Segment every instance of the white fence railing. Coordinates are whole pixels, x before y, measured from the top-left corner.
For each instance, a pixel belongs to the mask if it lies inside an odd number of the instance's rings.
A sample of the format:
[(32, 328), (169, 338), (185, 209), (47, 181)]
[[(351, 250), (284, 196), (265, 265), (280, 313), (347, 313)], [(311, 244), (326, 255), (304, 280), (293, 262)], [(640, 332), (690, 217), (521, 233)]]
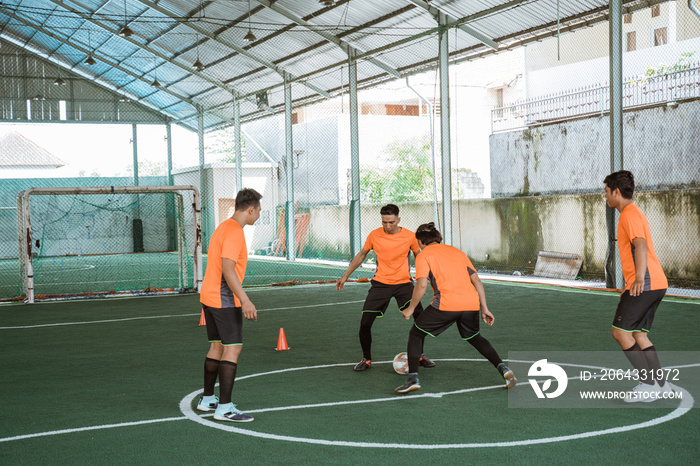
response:
[[(491, 133), (505, 131), (595, 114), (603, 115), (610, 109), (609, 86), (598, 84), (572, 92), (538, 98), (491, 110)], [(692, 67), (658, 76), (627, 79), (623, 85), (623, 109), (648, 106), (700, 97), (700, 65), (694, 63)]]

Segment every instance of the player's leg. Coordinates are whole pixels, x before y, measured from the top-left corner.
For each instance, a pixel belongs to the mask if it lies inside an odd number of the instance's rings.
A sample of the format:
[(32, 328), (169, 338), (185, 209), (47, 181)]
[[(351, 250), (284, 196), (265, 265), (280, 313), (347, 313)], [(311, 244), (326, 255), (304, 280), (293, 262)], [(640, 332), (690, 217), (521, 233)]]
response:
[(666, 383), (661, 365), (655, 347), (648, 337), (648, 333), (651, 329), (656, 312), (667, 290), (652, 290), (642, 294), (649, 294), (645, 297), (648, 302), (647, 311), (641, 324), (642, 331), (633, 334), (636, 341), (641, 349), (650, 370), (651, 378), (657, 387), (662, 389), (665, 387), (664, 391), (668, 391), (669, 387), (666, 387)]
[(237, 369), (237, 363), (242, 350), (242, 311), (240, 307), (230, 309), (213, 310), (212, 314), (216, 322), (221, 338), (221, 344), (223, 349), (218, 371), (220, 401), (213, 418), (217, 420), (239, 422), (247, 422), (252, 421), (253, 417), (242, 413), (231, 400)]
[(462, 338), (467, 341), (499, 371), (505, 382), (505, 388), (511, 388), (516, 385), (517, 381), (512, 370), (505, 364), (489, 341), (480, 334), (479, 325), (479, 321), (480, 315), (479, 311), (465, 311), (460, 313), (459, 319), (457, 321), (458, 329)]
[(203, 306), (206, 322), (207, 335), (210, 342), (210, 347), (205, 359), (204, 366), (204, 383), (203, 392), (197, 405), (197, 409), (201, 411), (211, 411), (216, 409), (219, 401), (215, 395), (214, 391), (218, 374), (219, 366), (223, 351), (223, 347), (221, 344), (220, 339), (214, 318), (211, 314), (210, 308)]
[(635, 337), (635, 333), (641, 333), (641, 323), (644, 316), (640, 306), (641, 302), (630, 294), (628, 290), (621, 295), (616, 311), (612, 326), (612, 336), (620, 346), (628, 360), (639, 375), (641, 384), (652, 385), (654, 384), (648, 381), (649, 367), (641, 348)]
[(407, 347), (407, 355), (409, 370), (409, 376), (406, 382), (402, 386), (395, 389), (396, 393), (408, 393), (420, 389), (420, 383), (418, 379), (418, 369), (420, 362), (420, 356), (422, 351), (424, 340), (427, 335), (434, 337), (440, 334), (452, 325), (455, 321), (457, 313), (440, 311), (429, 305), (415, 322), (409, 333), (409, 339)]
[(624, 399), (625, 402), (650, 402), (660, 399), (659, 394), (672, 389), (661, 381), (656, 382), (654, 376), (662, 372), (658, 356), (647, 334), (651, 327), (656, 310), (664, 295), (666, 290), (655, 290), (653, 291), (646, 291), (637, 296), (631, 296), (627, 290), (621, 295), (613, 322), (613, 336), (623, 350), (626, 356), (639, 375), (639, 384), (632, 389), (630, 396)]
[(354, 368), (355, 371), (362, 371), (371, 368), (371, 364), (372, 356), (371, 352), (372, 338), (371, 329), (377, 317), (382, 317), (389, 304), (391, 297), (391, 287), (387, 285), (372, 280), (372, 284), (365, 301), (359, 330), (359, 338), (363, 354), (363, 358)]
[[(414, 286), (412, 282), (404, 284), (397, 285), (394, 294), (399, 310), (402, 311), (410, 304), (412, 297)], [(435, 367), (435, 363), (424, 355), (424, 347), (420, 347), (420, 358), (419, 365), (428, 368)], [(415, 309), (413, 316), (414, 322), (416, 321), (424, 310), (421, 303), (418, 303)]]

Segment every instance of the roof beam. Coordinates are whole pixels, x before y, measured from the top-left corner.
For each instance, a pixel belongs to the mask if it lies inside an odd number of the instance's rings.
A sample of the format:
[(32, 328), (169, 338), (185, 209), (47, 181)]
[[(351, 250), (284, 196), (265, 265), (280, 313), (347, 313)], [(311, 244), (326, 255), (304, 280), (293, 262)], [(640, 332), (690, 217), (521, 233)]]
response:
[[(162, 53), (147, 45), (145, 45), (131, 38), (123, 37), (122, 39), (152, 54), (165, 61), (182, 69), (188, 73), (195, 75), (202, 79), (207, 81), (216, 86), (230, 93), (237, 90), (203, 73), (197, 71), (192, 68), (190, 64), (186, 65), (174, 60)], [(84, 20), (104, 29), (109, 32), (116, 35), (118, 30), (113, 30), (101, 21), (94, 20), (90, 14), (84, 13), (68, 5), (63, 0), (48, 0), (51, 2), (78, 16)]]
[[(41, 30), (41, 33), (46, 35), (51, 38), (71, 47), (79, 51), (87, 54), (89, 52), (75, 43), (70, 43), (65, 39), (45, 30)], [(109, 64), (120, 71), (147, 83), (147, 81), (115, 62), (109, 63), (110, 59), (102, 57), (102, 61)], [(6, 9), (0, 3), (0, 12), (9, 16), (21, 22), (30, 27), (34, 27), (36, 25), (25, 19)], [(174, 97), (188, 103), (196, 108), (197, 104), (188, 98), (168, 89), (162, 89), (162, 91), (170, 94)], [(134, 95), (121, 90), (100, 81), (95, 81), (106, 87), (126, 95), (133, 100), (142, 100), (139, 96)], [(171, 114), (169, 114), (172, 119), (177, 117)], [(51, 58), (45, 53), (47, 59)], [(60, 65), (58, 61), (54, 60), (54, 62)], [(158, 111), (159, 109), (156, 105)]]
[[(289, 74), (286, 70), (278, 66), (271, 62), (265, 60), (243, 48), (232, 42), (221, 38), (198, 26), (189, 22), (182, 22), (181, 24), (212, 40), (228, 47), (242, 55), (261, 64), (265, 67), (276, 72), (282, 77), (285, 73)], [(149, 0), (137, 0), (142, 4), (176, 21), (181, 21), (174, 13), (162, 6), (162, 2), (157, 4)], [(309, 83), (305, 83), (306, 86), (315, 92), (327, 98), (331, 98), (329, 93)], [(293, 75), (291, 79), (296, 79)]]
[[(320, 36), (339, 47), (347, 53), (359, 54), (363, 52), (345, 41), (332, 34), (319, 30), (317, 26), (296, 16), (292, 13), (276, 5), (269, 0), (254, 0), (258, 3), (268, 8), (285, 17), (298, 25), (307, 29), (315, 34)], [(402, 77), (396, 69), (377, 58), (373, 57), (368, 57), (367, 61), (382, 69), (396, 78)]]
[[(456, 20), (449, 16), (440, 6), (436, 6), (432, 4), (428, 4), (426, 1), (420, 0), (405, 0), (427, 11), (436, 19), (439, 13), (443, 13), (446, 17), (448, 26)], [(498, 50), (498, 44), (484, 34), (464, 24), (457, 25), (457, 27), (464, 32), (473, 37), (494, 50)]]

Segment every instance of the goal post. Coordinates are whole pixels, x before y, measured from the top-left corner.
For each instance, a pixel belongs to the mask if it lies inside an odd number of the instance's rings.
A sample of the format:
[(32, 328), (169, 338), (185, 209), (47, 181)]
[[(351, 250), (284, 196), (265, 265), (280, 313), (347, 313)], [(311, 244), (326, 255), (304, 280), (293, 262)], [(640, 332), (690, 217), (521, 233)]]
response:
[(146, 294), (150, 293), (200, 291), (203, 273), (200, 193), (195, 186), (123, 186), (31, 188), (17, 194), (17, 214), (20, 275), (27, 304), (48, 297), (93, 296), (119, 294)]

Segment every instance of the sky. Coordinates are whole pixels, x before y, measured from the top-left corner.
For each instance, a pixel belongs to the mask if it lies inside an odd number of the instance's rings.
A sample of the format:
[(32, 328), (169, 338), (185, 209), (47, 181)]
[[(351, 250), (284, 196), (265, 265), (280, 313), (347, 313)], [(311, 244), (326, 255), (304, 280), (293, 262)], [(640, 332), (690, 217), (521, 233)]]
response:
[[(132, 133), (132, 125), (126, 124), (30, 123), (0, 123), (0, 138), (13, 131), (19, 133), (64, 162), (66, 166), (51, 171), (52, 176), (61, 177), (93, 176), (128, 176), (127, 169), (133, 164)], [(140, 161), (164, 164), (167, 160), (166, 130), (164, 125), (137, 125), (138, 156)], [(197, 165), (199, 160), (198, 143), (197, 135), (176, 125), (171, 126), (172, 139), (173, 167), (187, 167)]]

